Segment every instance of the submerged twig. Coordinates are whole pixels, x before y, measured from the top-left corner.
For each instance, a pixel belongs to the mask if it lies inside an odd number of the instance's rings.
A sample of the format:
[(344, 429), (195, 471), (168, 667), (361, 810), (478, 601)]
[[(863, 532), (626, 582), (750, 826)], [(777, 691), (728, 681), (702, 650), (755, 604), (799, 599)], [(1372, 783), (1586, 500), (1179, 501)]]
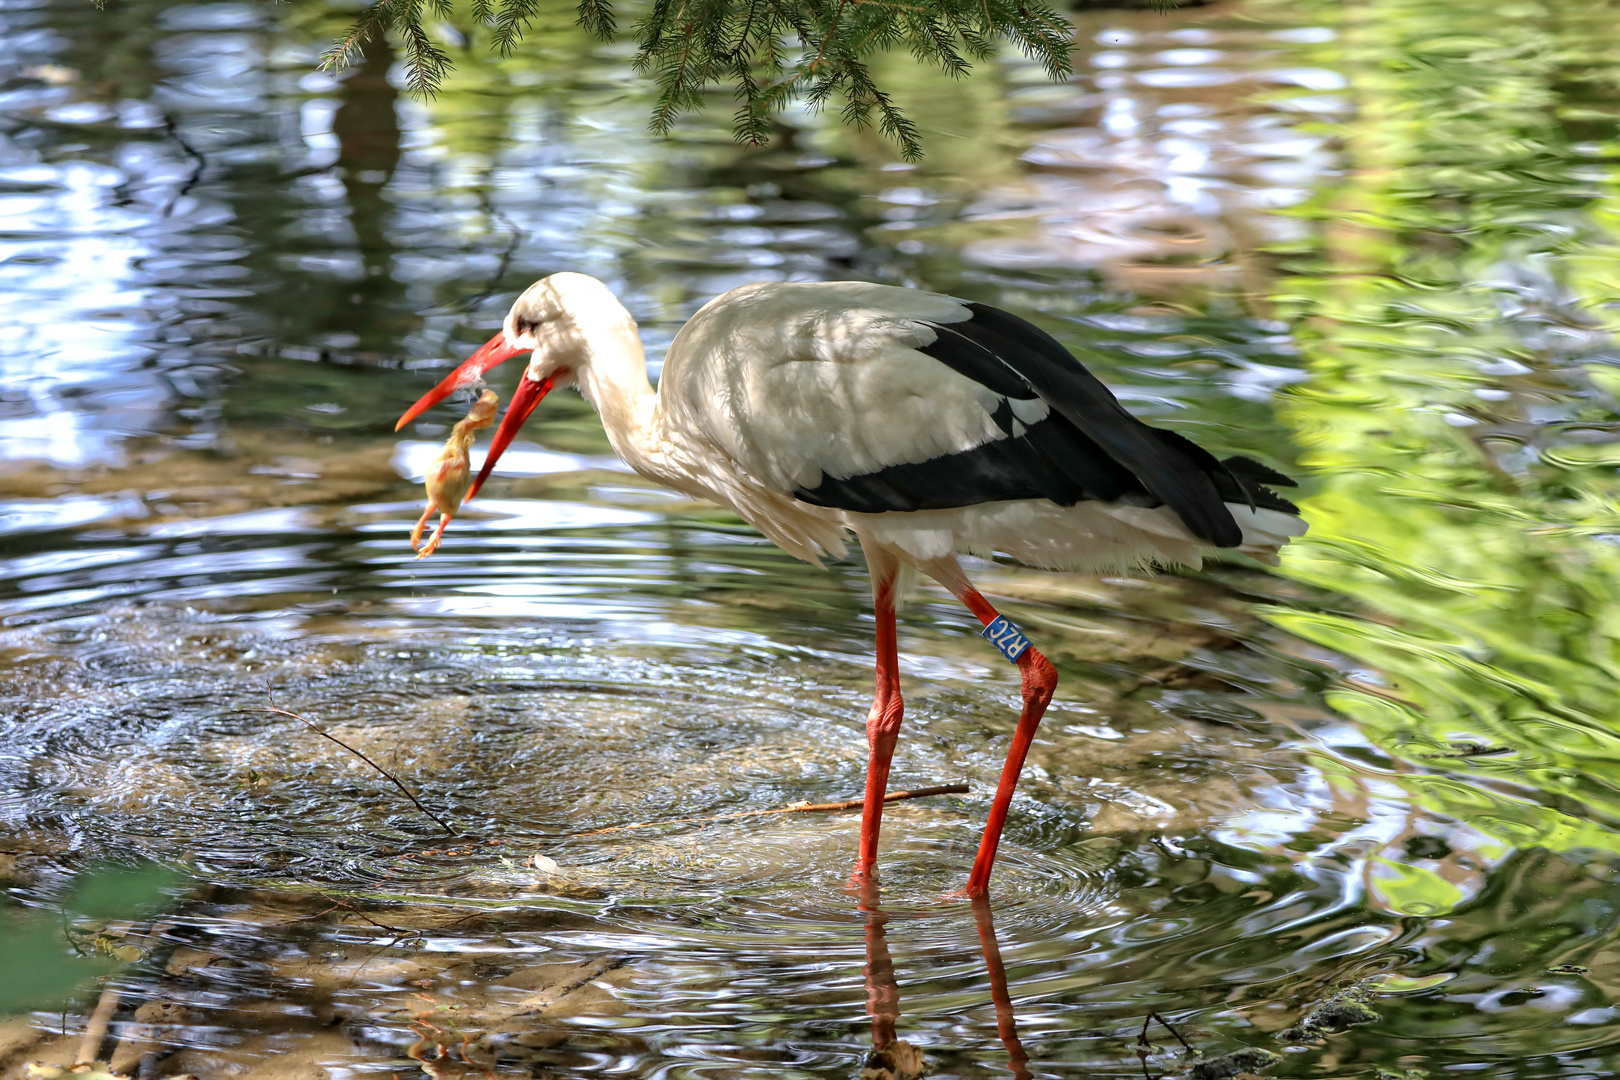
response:
[(178, 203), (200, 180), (207, 166), (207, 159), (180, 134), (177, 123), (172, 115), (164, 113), (164, 127), (167, 134), (194, 162), (193, 170), (187, 179), (170, 200), (160, 215), (166, 219)]
[(1195, 1053), (1193, 1048), (1168, 1021), (1156, 1012), (1149, 1011), (1145, 1017), (1142, 1028), (1137, 1040), (1137, 1048), (1142, 1049), (1151, 1049), (1151, 1044), (1147, 1037), (1148, 1028), (1151, 1021), (1156, 1020), (1190, 1053)]
[[(668, 825), (717, 822), (745, 817), (807, 812), (829, 812), (861, 808), (865, 800), (853, 799), (819, 804), (801, 803), (779, 808), (738, 812), (708, 817), (680, 819), (622, 825), (575, 834), (577, 836), (589, 836)], [(946, 794), (965, 794), (971, 789), (965, 784), (952, 784), (919, 789), (887, 793), (884, 798), (885, 803)]]
[(296, 719), (314, 732), (353, 754), (389, 781), (414, 804), (419, 811), (437, 823), (451, 836), (458, 835), (452, 826), (430, 810), (396, 777), (362, 752), (339, 739), (303, 716), (275, 705), (272, 695), (271, 705), (258, 711), (280, 715)]
[(109, 983), (104, 989), (88, 1022), (76, 1059), (77, 1064), (94, 1063), (98, 1058), (100, 1049), (107, 1037), (112, 1019), (120, 1003), (121, 993), (116, 985)]
[(1452, 745), (1448, 750), (1417, 755), (1423, 759), (1435, 760), (1461, 759), (1502, 755), (1512, 753), (1514, 748), (1506, 746), (1490, 746), (1474, 742), (1464, 742)]

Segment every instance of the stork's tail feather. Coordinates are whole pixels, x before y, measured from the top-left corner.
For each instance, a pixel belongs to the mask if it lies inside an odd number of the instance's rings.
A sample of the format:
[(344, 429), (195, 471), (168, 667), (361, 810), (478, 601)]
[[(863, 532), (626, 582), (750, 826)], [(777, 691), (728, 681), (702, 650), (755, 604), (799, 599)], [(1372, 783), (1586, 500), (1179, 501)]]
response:
[(1249, 457), (1239, 455), (1224, 459), (1222, 463), (1228, 471), (1239, 477), (1260, 483), (1288, 487), (1297, 487), (1297, 481)]
[(1217, 490), (1226, 504), (1239, 503), (1251, 508), (1275, 510), (1297, 515), (1298, 507), (1265, 485), (1293, 487), (1298, 486), (1292, 479), (1252, 459), (1242, 456), (1233, 456), (1219, 462), (1220, 470), (1212, 474)]
[(1305, 534), (1307, 525), (1286, 500), (1273, 496), (1276, 502), (1290, 508), (1285, 510), (1272, 506), (1249, 506), (1227, 501), (1226, 507), (1242, 530), (1242, 544), (1236, 549), (1241, 553), (1273, 566), (1279, 565), (1279, 550), (1291, 540)]
[[(1192, 460), (1209, 478), (1219, 496), (1229, 510), (1235, 503), (1251, 510), (1264, 509), (1297, 515), (1298, 507), (1265, 485), (1297, 486), (1293, 480), (1263, 464), (1245, 456), (1234, 456), (1222, 460), (1180, 433), (1164, 429), (1150, 428), (1164, 443)], [(1236, 546), (1245, 551), (1251, 545), (1246, 531), (1243, 540)]]
[(1287, 476), (1249, 457), (1238, 455), (1221, 460), (1180, 434), (1162, 429), (1155, 429), (1166, 442), (1187, 454), (1205, 470), (1242, 533), (1238, 551), (1271, 565), (1279, 565), (1279, 549), (1294, 538), (1305, 534), (1307, 527), (1294, 503), (1278, 494), (1268, 486), (1297, 487), (1296, 482)]

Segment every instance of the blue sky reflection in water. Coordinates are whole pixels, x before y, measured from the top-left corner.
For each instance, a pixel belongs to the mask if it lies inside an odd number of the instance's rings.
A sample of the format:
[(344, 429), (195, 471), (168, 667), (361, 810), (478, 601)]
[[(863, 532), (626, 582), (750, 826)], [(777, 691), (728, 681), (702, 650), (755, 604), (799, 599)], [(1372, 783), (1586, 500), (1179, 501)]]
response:
[[(765, 152), (730, 145), (722, 112), (659, 143), (641, 135), (650, 98), (622, 61), (549, 10), (534, 54), (494, 63), (475, 47), (438, 101), (401, 97), (385, 50), (339, 79), (312, 72), (312, 59), (347, 16), (312, 4), (124, 4), (97, 15), (54, 1), (0, 6), (0, 458), (0, 869), (18, 903), (50, 906), (94, 859), (141, 856), (185, 865), (197, 881), (120, 977), (126, 1008), (164, 999), (190, 1011), (156, 1033), (168, 1072), (405, 1075), (422, 1018), (444, 1018), (535, 1075), (852, 1076), (869, 1048), (867, 972), (893, 962), (896, 1035), (923, 1048), (934, 1076), (999, 1076), (1009, 1068), (973, 912), (937, 898), (964, 875), (1013, 717), (1016, 685), (963, 612), (928, 591), (902, 617), (910, 705), (895, 785), (971, 782), (973, 793), (890, 810), (882, 923), (840, 889), (854, 846), (854, 816), (789, 815), (584, 836), (596, 829), (849, 797), (859, 792), (869, 671), (864, 573), (797, 565), (724, 516), (650, 488), (618, 466), (577, 398), (549, 398), (503, 472), (431, 561), (413, 564), (404, 543), (443, 416), (395, 438), (392, 418), (494, 327), (514, 292), (544, 272), (578, 269), (612, 281), (642, 324), (653, 356), (714, 292), (760, 278), (859, 277), (938, 288), (1019, 310), (1061, 336), (1139, 411), (1216, 447), (1303, 471), (1313, 532), (1274, 575), (1235, 565), (1137, 583), (980, 568), (986, 586), (1055, 658), (1065, 678), (1015, 805), (995, 892), (995, 929), (1031, 1074), (1138, 1077), (1134, 1037), (1149, 1009), (1171, 1017), (1209, 1057), (1251, 1046), (1282, 1054), (1271, 1075), (1595, 1076), (1615, 1071), (1620, 809), (1614, 782), (1620, 531), (1615, 519), (1617, 34), (1588, 3), (1244, 2), (1174, 14), (1080, 14), (1075, 79), (1054, 87), (1016, 59), (963, 84), (888, 66), (929, 137), (929, 159), (907, 168), (878, 139), (797, 114)], [(261, 707), (266, 689), (395, 770), (468, 834), (451, 843), (341, 750)], [(1349, 986), (1380, 1019), (1311, 1038), (1301, 1019)], [(86, 1017), (66, 1028), (4, 1063), (73, 1052)], [(1155, 1033), (1150, 1075), (1182, 1068), (1173, 1040)]]

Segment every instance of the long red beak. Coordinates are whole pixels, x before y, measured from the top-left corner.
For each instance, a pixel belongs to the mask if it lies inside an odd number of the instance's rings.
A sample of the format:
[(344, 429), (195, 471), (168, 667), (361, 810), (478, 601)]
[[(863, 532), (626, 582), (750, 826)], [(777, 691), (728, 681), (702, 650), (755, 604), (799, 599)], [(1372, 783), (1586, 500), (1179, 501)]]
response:
[(530, 350), (508, 346), (503, 333), (498, 333), (448, 375), (433, 389), (416, 402), (398, 421), (394, 430), (398, 431), (429, 409), (457, 391), (475, 384), (484, 373), (503, 362)]
[[(396, 426), (397, 431), (456, 391), (475, 384), (484, 373), (508, 359), (531, 350), (508, 346), (503, 332), (497, 334), (420, 399), (401, 417)], [(470, 501), (476, 494), (534, 409), (553, 387), (556, 379), (567, 372), (560, 370), (543, 381), (537, 382), (525, 376), (521, 379), (504, 417), (493, 439), (482, 468), (462, 502)]]
[(493, 438), (484, 463), (463, 501), (469, 501), (476, 495), (496, 464), (534, 409), (553, 387), (557, 378), (566, 372), (560, 370), (543, 381), (534, 381), (526, 374), (521, 379), (500, 425)]

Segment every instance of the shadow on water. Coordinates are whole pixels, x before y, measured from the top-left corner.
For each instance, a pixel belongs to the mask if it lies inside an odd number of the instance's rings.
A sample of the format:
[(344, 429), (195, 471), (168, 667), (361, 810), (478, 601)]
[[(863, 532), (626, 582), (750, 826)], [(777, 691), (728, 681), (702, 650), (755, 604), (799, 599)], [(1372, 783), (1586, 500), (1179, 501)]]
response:
[[(0, 1077), (45, 1080), (89, 1044), (124, 1073), (277, 1080), (483, 1075), (777, 1078), (901, 1074), (921, 1057), (932, 1077), (1415, 1076), (1454, 1072), (1570, 1080), (1620, 1071), (1620, 807), (1614, 790), (1620, 365), (1614, 332), (1620, 42), (1603, 6), (1570, 1), (1236, 0), (1186, 11), (1077, 13), (1076, 76), (1056, 87), (1015, 56), (957, 83), (894, 60), (883, 72), (931, 134), (927, 161), (909, 166), (874, 136), (794, 113), (769, 149), (733, 147), (721, 113), (647, 140), (647, 89), (559, 3), (538, 8), (530, 53), (487, 61), (470, 25), (458, 78), (433, 102), (404, 97), (385, 41), (341, 77), (312, 67), (349, 15), (321, 4), (126, 2), (93, 16), (62, 0), (0, 3), (0, 875), (11, 897), (0, 930), (94, 981), (67, 1009), (0, 1020)], [(747, 280), (858, 277), (943, 289), (1017, 310), (1058, 334), (1146, 418), (1305, 476), (1311, 531), (1275, 575), (1232, 563), (1146, 581), (1055, 576), (984, 563), (974, 573), (1054, 659), (1064, 677), (1009, 819), (991, 909), (942, 899), (965, 875), (1013, 721), (1017, 684), (947, 596), (924, 590), (901, 617), (908, 712), (894, 786), (968, 783), (969, 795), (896, 804), (886, 815), (883, 900), (843, 890), (858, 823), (851, 813), (723, 817), (859, 792), (871, 671), (864, 572), (797, 565), (724, 514), (650, 488), (619, 466), (583, 402), (555, 395), (435, 557), (416, 564), (404, 544), (442, 419), (393, 435), (394, 417), (493, 328), (518, 289), (562, 268), (609, 279), (641, 323), (653, 360), (699, 303)], [(186, 875), (158, 915), (75, 908), (75, 885), (104, 861), (154, 861)], [(274, 697), (394, 773), (455, 830), (451, 838), (349, 752), (264, 707)]]

